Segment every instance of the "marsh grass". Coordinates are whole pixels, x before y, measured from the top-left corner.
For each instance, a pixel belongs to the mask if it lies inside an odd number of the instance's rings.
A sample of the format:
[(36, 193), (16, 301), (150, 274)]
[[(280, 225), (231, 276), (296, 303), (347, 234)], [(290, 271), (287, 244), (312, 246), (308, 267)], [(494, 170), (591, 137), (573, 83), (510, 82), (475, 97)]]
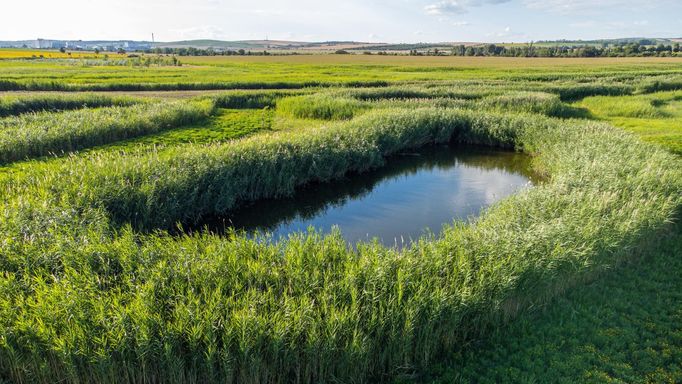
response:
[(587, 110), (572, 106), (562, 102), (559, 95), (539, 92), (512, 92), (497, 96), (493, 96), (486, 98), (475, 104), (475, 107), (483, 108), (485, 110), (494, 110), (510, 112), (529, 113), (543, 114), (550, 117), (567, 118), (585, 118), (589, 116)]
[[(199, 100), (25, 115), (3, 119), (4, 150), (10, 160), (87, 147), (91, 151), (49, 160), (39, 159), (12, 165), (16, 171), (0, 178), (0, 377), (19, 383), (66, 382), (324, 383), (383, 381), (420, 374), (449, 354), (495, 332), (514, 318), (627, 261), (663, 230), (682, 206), (682, 169), (679, 158), (603, 122), (566, 119), (578, 116), (561, 101), (597, 94), (628, 95), (647, 80), (643, 67), (594, 71), (576, 76), (576, 70), (506, 71), (453, 70), (446, 67), (427, 72), (436, 82), (367, 89), (332, 89), (322, 95), (300, 95), (293, 91), (258, 90)], [(348, 246), (339, 231), (325, 236), (312, 230), (275, 242), (231, 232), (223, 236), (202, 233), (172, 236), (167, 229), (242, 206), (259, 199), (288, 196), (307, 183), (324, 181), (382, 166), (391, 153), (449, 141), (514, 149), (532, 155), (535, 168), (547, 181), (494, 204), (479, 217), (446, 225), (440, 237), (425, 237), (400, 251), (371, 242)], [(179, 69), (157, 68), (151, 74), (129, 69), (94, 68), (87, 74), (100, 79), (74, 77), (81, 69), (53, 73), (55, 87), (148, 88), (224, 86), (225, 73), (241, 70), (243, 83), (255, 89), (279, 86), (284, 75), (293, 88), (325, 80), (311, 75), (314, 66), (239, 65), (229, 62), (209, 68)], [(298, 102), (291, 105), (317, 117), (345, 120), (318, 120), (314, 125), (291, 117), (288, 129), (268, 130), (236, 140), (214, 140), (208, 130), (185, 125), (196, 118), (213, 120), (222, 138), (241, 131), (234, 120), (245, 121), (244, 135), (254, 132), (249, 121), (285, 115), (289, 96)], [(375, 79), (377, 67), (338, 66), (324, 69), (348, 86), (352, 77), (384, 86), (389, 82)], [(45, 82), (32, 67), (26, 76), (14, 63), (0, 62), (7, 83)], [(423, 80), (427, 74), (417, 68), (379, 68), (392, 81)], [(651, 104), (673, 114), (674, 100)], [(651, 77), (677, 70), (672, 66)], [(226, 106), (252, 109), (225, 111)]]
[(39, 112), (48, 111), (52, 112), (88, 108), (96, 108), (116, 106), (130, 106), (136, 104), (142, 103), (143, 99), (128, 97), (111, 97), (103, 95), (93, 94), (37, 94), (39, 95), (21, 96), (0, 96), (0, 117), (10, 116), (33, 112)]
[(291, 97), (282, 99), (277, 102), (277, 111), (283, 114), (292, 116), (301, 119), (338, 120), (347, 120), (353, 118), (356, 114), (360, 113), (369, 108), (367, 104), (354, 99), (335, 97), (325, 94), (315, 94), (315, 95)]
[[(6, 188), (0, 229), (4, 235), (0, 295), (2, 329), (0, 365), (3, 374), (19, 382), (77, 381), (252, 382), (315, 382), (384, 380), (425, 369), (442, 355), (488, 333), (527, 308), (541, 304), (584, 278), (626, 259), (634, 247), (663, 227), (682, 203), (679, 159), (601, 123), (556, 120), (535, 115), (513, 115), (424, 108), (415, 110), (379, 110), (323, 128), (258, 136), (236, 142), (206, 146), (184, 146), (170, 151), (131, 156), (104, 155), (71, 160)], [(162, 232), (139, 233), (130, 227), (157, 229), (206, 214), (224, 211), (250, 200), (289, 194), (307, 181), (321, 181), (382, 165), (385, 157), (402, 149), (450, 140), (514, 148), (537, 155), (536, 164), (550, 176), (547, 182), (497, 203), (478, 219), (446, 227), (441, 237), (425, 239), (400, 252), (371, 242), (349, 249), (339, 232), (326, 236), (313, 232), (294, 235), (280, 243), (264, 242), (234, 233), (224, 237), (206, 234), (172, 237)]]
[(214, 111), (214, 104), (209, 101), (187, 103), (183, 102), (155, 103), (125, 107), (111, 107), (94, 110), (83, 110), (63, 112), (58, 114), (40, 113), (11, 117), (0, 120), (0, 163), (6, 163), (49, 155), (57, 155), (126, 139), (158, 132), (207, 119)]
[(230, 109), (254, 109), (275, 108), (279, 99), (286, 97), (290, 97), (310, 93), (311, 90), (296, 90), (292, 91), (280, 90), (258, 90), (254, 91), (236, 91), (215, 95), (210, 97), (218, 107)]

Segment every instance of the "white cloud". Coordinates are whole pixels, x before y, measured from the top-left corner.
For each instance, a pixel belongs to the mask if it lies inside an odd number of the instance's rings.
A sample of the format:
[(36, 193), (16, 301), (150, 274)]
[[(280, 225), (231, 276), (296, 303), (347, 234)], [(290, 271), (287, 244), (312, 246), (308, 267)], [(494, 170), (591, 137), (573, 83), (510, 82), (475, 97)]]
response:
[(495, 33), (494, 36), (497, 37), (508, 37), (512, 35), (511, 27), (507, 26), (508, 27), (505, 27), (503, 31)]
[(636, 10), (657, 8), (675, 4), (675, 0), (601, 0), (597, 1), (593, 0), (524, 0), (523, 2), (526, 7), (533, 9), (544, 10), (561, 14), (587, 14), (611, 12), (615, 9), (624, 10)]
[(597, 26), (598, 24), (596, 21), (592, 20), (588, 20), (586, 21), (582, 21), (570, 23), (569, 26), (572, 28), (593, 28)]
[(200, 26), (178, 29), (172, 29), (171, 32), (176, 34), (184, 40), (197, 39), (220, 39), (225, 37), (226, 35), (225, 31), (221, 27), (213, 25), (208, 25), (204, 26)]
[(492, 5), (506, 3), (512, 0), (444, 0), (437, 3), (427, 5), (425, 8), (426, 13), (430, 15), (445, 15), (462, 14), (468, 12), (469, 8), (473, 7), (477, 7), (485, 5)]
[(502, 39), (513, 40), (513, 41), (518, 40), (528, 40), (528, 36), (526, 34), (514, 32), (514, 31), (511, 27), (507, 26), (503, 30), (495, 32), (488, 33), (487, 36), (493, 38), (498, 41)]
[(587, 20), (578, 22), (570, 23), (569, 26), (573, 28), (595, 28), (599, 26), (602, 29), (606, 31), (621, 33), (624, 36), (629, 33), (633, 33), (633, 27), (645, 27), (650, 24), (648, 20), (641, 20), (630, 22), (616, 20), (605, 22), (604, 21), (598, 22), (594, 20)]
[[(488, 33), (504, 33), (504, 27), (510, 25), (513, 31), (521, 31), (534, 40), (639, 36), (682, 36), (682, 0), (349, 0), (341, 2), (312, 0), (157, 0), (24, 0), (18, 1), (0, 0), (3, 14), (16, 16), (3, 18), (0, 28), (0, 40), (15, 40), (40, 37), (59, 39), (149, 39), (153, 31), (158, 41), (168, 41), (198, 38), (215, 38), (228, 40), (261, 39), (268, 35), (271, 39), (316, 40), (365, 40), (371, 32), (379, 34), (382, 42), (440, 41), (454, 39), (464, 41), (485, 41)], [(63, 23), (76, 18), (79, 23)], [(609, 24), (621, 20), (625, 25)], [(423, 35), (415, 35), (413, 31), (422, 31)]]
[(466, 8), (459, 2), (455, 1), (444, 1), (435, 4), (427, 5), (425, 9), (428, 15), (440, 15), (456, 13), (458, 14), (466, 12)]

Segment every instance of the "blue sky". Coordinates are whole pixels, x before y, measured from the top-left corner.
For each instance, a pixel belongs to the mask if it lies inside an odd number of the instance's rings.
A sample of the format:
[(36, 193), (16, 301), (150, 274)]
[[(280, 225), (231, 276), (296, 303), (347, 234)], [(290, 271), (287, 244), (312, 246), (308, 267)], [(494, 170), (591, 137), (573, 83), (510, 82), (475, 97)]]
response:
[(8, 0), (2, 6), (3, 20), (0, 26), (0, 40), (44, 38), (83, 39), (150, 39), (152, 31), (160, 41), (204, 38), (230, 40), (266, 38), (305, 41), (346, 40), (381, 42), (430, 42), (453, 41), (518, 42), (552, 39), (586, 39), (645, 36), (650, 37), (682, 37), (682, 0), (392, 0), (353, 0), (333, 1), (311, 0), (65, 0)]

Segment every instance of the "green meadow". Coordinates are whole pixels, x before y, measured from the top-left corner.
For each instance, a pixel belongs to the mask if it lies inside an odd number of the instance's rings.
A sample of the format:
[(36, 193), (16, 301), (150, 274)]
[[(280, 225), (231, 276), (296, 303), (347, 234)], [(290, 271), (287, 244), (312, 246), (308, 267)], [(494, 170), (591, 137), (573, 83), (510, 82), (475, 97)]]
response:
[(125, 57), (109, 61), (107, 65), (95, 65), (97, 61), (73, 59), (0, 60), (0, 91), (125, 91), (239, 89), (278, 89), (320, 86), (380, 86), (409, 82), (473, 80), (529, 80), (594, 82), (599, 79), (608, 83), (647, 78), (654, 79), (666, 75), (682, 74), (677, 58), (569, 59), (536, 59), (532, 61), (517, 58), (415, 57), (395, 56), (387, 57), (355, 55), (346, 56), (328, 55), (297, 55), (292, 56), (242, 57), (189, 57), (181, 59), (183, 66), (132, 66)]
[[(674, 59), (511, 59), (301, 56), (288, 57), (186, 58), (179, 67), (93, 65), (76, 59), (0, 60), (0, 297), (0, 379), (16, 383), (81, 382), (311, 383), (418, 382), (677, 382), (682, 380), (679, 293), (680, 215), (682, 204), (682, 96), (682, 63)], [(397, 153), (445, 143), (494, 147), (526, 154), (541, 181), (491, 205), (477, 217), (445, 223), (442, 231), (399, 248), (372, 241), (348, 244), (339, 229), (327, 235), (313, 228), (279, 239), (239, 232), (182, 231), (207, 217), (224, 215), (262, 200), (289, 197), (311, 183), (323, 183), (381, 168)]]
[(678, 155), (682, 155), (682, 92), (661, 92), (659, 93), (608, 98), (600, 97), (591, 97), (584, 100), (579, 104), (590, 111), (594, 118), (610, 122), (616, 126), (635, 133), (646, 141), (658, 144), (668, 148)]

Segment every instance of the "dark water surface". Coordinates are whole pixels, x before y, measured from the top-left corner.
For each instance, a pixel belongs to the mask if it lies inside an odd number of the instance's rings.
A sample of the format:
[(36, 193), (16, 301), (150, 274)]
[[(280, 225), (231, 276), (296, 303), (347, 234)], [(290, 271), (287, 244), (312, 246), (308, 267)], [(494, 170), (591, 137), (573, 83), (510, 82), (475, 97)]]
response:
[(482, 209), (505, 197), (531, 185), (533, 177), (529, 170), (530, 157), (512, 152), (480, 147), (443, 145), (405, 152), (389, 158), (385, 167), (367, 173), (353, 174), (334, 182), (311, 184), (301, 188), (290, 198), (260, 201), (224, 216), (209, 218), (195, 227), (221, 233), (230, 227), (250, 233), (271, 233), (275, 239), (313, 227), (327, 233), (336, 225), (349, 243), (376, 238), (385, 245), (400, 247), (428, 232), (438, 233), (444, 224), (479, 214)]

